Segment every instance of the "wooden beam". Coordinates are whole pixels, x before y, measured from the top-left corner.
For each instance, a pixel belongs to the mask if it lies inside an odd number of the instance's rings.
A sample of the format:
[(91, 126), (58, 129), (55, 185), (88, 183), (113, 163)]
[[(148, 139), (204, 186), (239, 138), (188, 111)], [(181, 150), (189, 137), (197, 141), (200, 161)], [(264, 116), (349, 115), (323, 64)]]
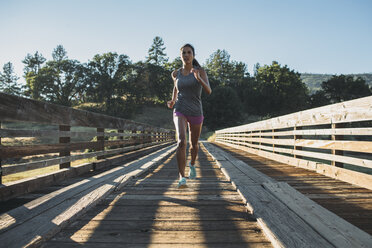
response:
[[(329, 165), (311, 161), (302, 159), (295, 158), (279, 154), (274, 154), (269, 151), (259, 151), (256, 149), (240, 145), (233, 144), (221, 141), (216, 142), (220, 143), (234, 148), (243, 150), (250, 153), (276, 161), (298, 167), (315, 171), (320, 174), (327, 176), (362, 187), (372, 190), (372, 175), (367, 174), (354, 171)], [(308, 154), (298, 154), (300, 155), (309, 156)], [(346, 162), (352, 164), (353, 161), (348, 161)], [(333, 156), (332, 154), (327, 156)], [(362, 160), (361, 163), (365, 163)], [(371, 166), (372, 169), (372, 163)]]
[[(302, 128), (298, 127), (296, 128), (298, 129), (291, 131), (277, 131), (275, 132), (275, 136), (289, 136), (300, 135), (298, 136), (305, 135), (314, 136), (335, 135), (348, 135), (352, 136), (356, 135), (367, 136), (371, 136), (372, 134), (372, 128), (349, 128), (327, 129), (315, 129), (303, 130)], [(247, 137), (251, 137), (256, 136), (251, 132), (253, 131), (249, 131), (249, 133), (231, 133), (227, 136), (234, 137), (240, 137), (238, 136)], [(269, 137), (274, 135), (274, 132), (265, 132), (260, 135), (263, 137), (267, 136)]]
[(224, 129), (216, 131), (216, 133), (223, 132), (240, 132), (260, 130), (266, 130), (286, 128), (297, 126), (308, 126), (335, 123), (339, 123), (363, 121), (367, 121), (372, 120), (372, 96), (366, 97), (325, 106), (298, 112), (266, 120), (244, 125)]
[[(64, 137), (59, 137), (59, 143), (62, 144), (69, 144), (70, 142), (70, 137), (68, 136)], [(66, 149), (67, 150), (62, 150), (59, 152), (59, 156), (61, 157), (70, 156), (70, 150)], [(70, 161), (65, 163), (61, 163), (59, 166), (60, 169), (69, 168), (71, 165)], [(70, 131), (70, 126), (60, 125), (59, 127), (59, 131)]]
[[(103, 151), (105, 146), (105, 137), (103, 136), (97, 136), (97, 140), (98, 146), (96, 150), (97, 151)], [(104, 128), (97, 128), (97, 133), (104, 133)], [(105, 157), (101, 155), (99, 156), (97, 156), (97, 160), (104, 159)]]
[(58, 164), (71, 162), (74, 161), (98, 156), (111, 155), (128, 152), (150, 146), (155, 145), (160, 143), (146, 143), (142, 144), (120, 148), (94, 152), (85, 153), (71, 156), (61, 157), (32, 162), (23, 163), (10, 165), (3, 167), (3, 176), (8, 175), (20, 172), (42, 168)]
[[(331, 125), (332, 129), (342, 128), (344, 125), (340, 123), (332, 123)], [(331, 139), (334, 141), (338, 140), (342, 140), (343, 138), (343, 136), (341, 135), (331, 135)], [(332, 149), (332, 154), (334, 155), (338, 155), (342, 156), (343, 155), (343, 151), (341, 150)], [(343, 168), (343, 163), (338, 162), (336, 161), (332, 161), (332, 165), (338, 167)], [(370, 153), (371, 151), (372, 153), (372, 149), (368, 149)], [(372, 141), (371, 143), (371, 148), (372, 146)]]
[[(298, 140), (302, 139), (302, 135), (297, 135), (295, 133), (294, 137), (295, 144), (294, 149), (295, 150), (302, 150), (302, 146), (300, 146), (296, 145), (297, 141)], [(294, 129), (294, 133), (299, 130), (302, 130), (302, 127), (299, 127), (295, 126)], [(298, 158), (301, 159), (302, 157), (303, 156), (299, 156), (296, 154), (294, 154), (294, 158)]]

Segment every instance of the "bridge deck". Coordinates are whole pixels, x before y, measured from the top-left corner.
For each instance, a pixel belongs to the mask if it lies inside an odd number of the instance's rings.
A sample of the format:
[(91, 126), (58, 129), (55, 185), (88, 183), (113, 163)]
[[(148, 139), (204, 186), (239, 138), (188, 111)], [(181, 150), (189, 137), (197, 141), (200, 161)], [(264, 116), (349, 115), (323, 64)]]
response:
[(288, 165), (264, 158), (258, 156), (244, 151), (219, 144), (214, 144), (217, 146), (261, 172), (278, 181), (287, 183), (301, 193), (325, 208), (368, 233), (372, 235), (372, 191), (367, 189), (363, 188), (338, 180), (333, 179), (311, 171)]
[(162, 164), (137, 178), (132, 179), (122, 190), (106, 197), (104, 201), (89, 211), (82, 217), (64, 229), (45, 244), (45, 247), (77, 247), (83, 244), (95, 247), (122, 247), (126, 244), (134, 247), (272, 247), (270, 243), (257, 224), (256, 220), (249, 214), (240, 196), (205, 150), (201, 148), (197, 163), (198, 179), (188, 181), (188, 189), (177, 189), (177, 169), (176, 160), (174, 154)]

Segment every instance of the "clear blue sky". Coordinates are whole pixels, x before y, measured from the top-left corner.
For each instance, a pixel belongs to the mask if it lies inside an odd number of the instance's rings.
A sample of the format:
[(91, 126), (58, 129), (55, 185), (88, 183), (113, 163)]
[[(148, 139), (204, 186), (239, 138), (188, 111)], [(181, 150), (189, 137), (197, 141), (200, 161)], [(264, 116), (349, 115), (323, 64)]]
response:
[(172, 60), (179, 55), (179, 49), (185, 42), (195, 45), (197, 59), (203, 64), (210, 55), (218, 49), (224, 49), (231, 55), (231, 59), (246, 63), (251, 73), (255, 63), (270, 64), (274, 60), (299, 72), (340, 74), (372, 72), (372, 0), (202, 0), (196, 1), (160, 0), (154, 1), (142, 0), (0, 0), (0, 19), (1, 27), (0, 50), (0, 67), (8, 61), (12, 62), (19, 77), (23, 76), (23, 66), (21, 62), (28, 53), (41, 52), (47, 59), (51, 59), (51, 53), (58, 44), (64, 45), (69, 57), (85, 63), (95, 55), (110, 51), (128, 55), (133, 62), (144, 60), (155, 36), (160, 36), (164, 40), (168, 57)]

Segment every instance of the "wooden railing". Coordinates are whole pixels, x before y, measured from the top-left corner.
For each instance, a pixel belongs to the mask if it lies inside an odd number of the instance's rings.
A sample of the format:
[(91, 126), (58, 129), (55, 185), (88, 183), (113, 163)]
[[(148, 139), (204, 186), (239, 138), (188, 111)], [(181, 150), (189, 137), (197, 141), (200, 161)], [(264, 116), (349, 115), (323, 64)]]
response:
[(372, 96), (303, 111), (245, 125), (228, 128), (216, 131), (216, 142), (230, 146), (271, 159), (296, 166), (307, 168), (332, 177), (372, 189), (372, 175)]
[[(32, 170), (59, 164), (60, 169), (68, 169), (73, 161), (89, 158), (96, 158), (103, 163), (106, 157), (120, 154), (142, 148), (156, 145), (172, 143), (175, 139), (175, 131), (155, 127), (145, 124), (114, 117), (42, 102), (0, 93), (0, 122), (31, 123), (29, 130), (0, 128), (0, 184), (2, 177), (10, 174)], [(8, 138), (14, 139), (21, 137), (33, 137), (37, 138), (54, 137), (57, 142), (45, 144), (19, 145), (4, 145), (1, 139)], [(4, 164), (5, 160), (23, 158), (27, 156), (43, 155), (57, 153), (52, 158), (13, 164)], [(49, 125), (49, 129), (32, 130), (33, 124), (42, 124)], [(85, 137), (89, 141), (79, 142), (72, 142), (73, 139), (80, 138)], [(97, 166), (98, 162), (94, 162), (92, 166)], [(49, 131), (51, 125), (54, 130)], [(74, 130), (72, 129), (79, 129), (84, 131)]]

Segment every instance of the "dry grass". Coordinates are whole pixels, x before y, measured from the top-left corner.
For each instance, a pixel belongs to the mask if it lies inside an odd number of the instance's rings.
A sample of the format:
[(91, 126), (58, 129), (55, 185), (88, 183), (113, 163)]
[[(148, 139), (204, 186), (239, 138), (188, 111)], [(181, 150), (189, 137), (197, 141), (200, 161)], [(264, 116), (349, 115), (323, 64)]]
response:
[[(33, 177), (46, 174), (60, 170), (59, 169), (59, 165), (52, 165), (54, 166), (50, 166), (43, 168), (32, 170), (30, 170), (23, 172), (16, 173), (8, 175), (2, 177), (2, 181), (3, 183), (7, 183), (15, 181)], [(74, 167), (80, 165), (84, 163), (91, 163), (97, 160), (95, 159), (97, 158), (87, 158), (89, 159), (84, 159), (78, 160), (71, 162), (71, 166)]]

